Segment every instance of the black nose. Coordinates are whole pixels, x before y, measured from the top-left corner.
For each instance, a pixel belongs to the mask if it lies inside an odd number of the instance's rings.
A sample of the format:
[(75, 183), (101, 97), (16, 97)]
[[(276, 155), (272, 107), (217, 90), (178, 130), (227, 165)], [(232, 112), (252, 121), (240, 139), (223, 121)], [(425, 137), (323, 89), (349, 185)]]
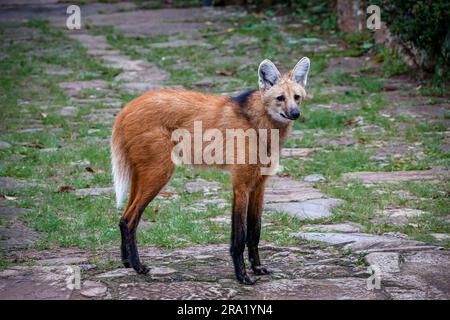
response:
[(290, 117), (293, 119), (298, 119), (300, 115), (300, 113), (299, 109), (292, 109), (290, 112)]

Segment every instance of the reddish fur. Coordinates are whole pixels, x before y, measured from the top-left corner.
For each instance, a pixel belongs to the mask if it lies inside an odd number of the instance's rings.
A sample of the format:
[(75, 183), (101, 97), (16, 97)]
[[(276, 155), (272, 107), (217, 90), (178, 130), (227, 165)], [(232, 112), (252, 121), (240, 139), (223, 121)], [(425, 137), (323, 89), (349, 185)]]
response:
[[(281, 144), (286, 138), (291, 128), (291, 124), (281, 125), (271, 119), (262, 103), (259, 93), (252, 95), (246, 109), (242, 110), (240, 106), (228, 97), (207, 95), (200, 93), (182, 90), (161, 90), (149, 92), (130, 102), (118, 115), (113, 129), (112, 144), (124, 154), (131, 172), (131, 184), (128, 205), (124, 214), (124, 218), (130, 226), (135, 223), (140, 212), (153, 199), (169, 180), (175, 168), (171, 158), (171, 152), (174, 144), (171, 140), (172, 131), (181, 128), (189, 130), (193, 134), (193, 121), (202, 121), (204, 131), (209, 128), (217, 128), (225, 134), (225, 130), (239, 128), (245, 130), (252, 128), (280, 129), (280, 136)], [(266, 178), (260, 175), (259, 165), (218, 165), (224, 169), (231, 170), (233, 186), (246, 189), (246, 194)]]

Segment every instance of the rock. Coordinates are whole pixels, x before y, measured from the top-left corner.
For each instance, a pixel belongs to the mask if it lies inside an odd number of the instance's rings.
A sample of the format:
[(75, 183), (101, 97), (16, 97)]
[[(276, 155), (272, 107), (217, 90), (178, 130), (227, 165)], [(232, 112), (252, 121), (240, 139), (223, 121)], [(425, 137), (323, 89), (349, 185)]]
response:
[(101, 80), (87, 80), (85, 81), (81, 81), (63, 82), (59, 83), (59, 87), (65, 90), (69, 96), (79, 96), (82, 91), (90, 89), (100, 91), (98, 90), (103, 90), (108, 88), (109, 84), (107, 81)]
[(323, 199), (316, 199), (308, 200), (301, 202), (277, 203), (270, 203), (265, 206), (266, 209), (270, 211), (279, 211), (288, 213), (288, 214), (301, 219), (316, 219), (325, 218), (331, 216), (331, 209), (341, 204), (342, 200), (330, 198)]
[(218, 182), (212, 181), (208, 181), (199, 178), (195, 181), (186, 183), (184, 187), (187, 192), (190, 193), (200, 192), (207, 193), (215, 193), (220, 189), (220, 185)]
[(76, 286), (74, 270), (66, 267), (37, 267), (19, 266), (6, 270), (0, 272), (0, 300), (45, 300), (52, 299), (62, 300), (69, 299)]
[(414, 196), (409, 192), (405, 190), (396, 190), (392, 192), (395, 195), (403, 199), (410, 200), (417, 200), (417, 197)]
[(111, 98), (89, 98), (85, 99), (81, 98), (72, 98), (69, 102), (73, 105), (84, 105), (99, 104), (103, 106), (104, 107), (114, 108), (118, 110), (122, 108), (124, 103), (119, 99)]
[(27, 128), (23, 128), (16, 131), (19, 133), (32, 133), (44, 131), (44, 128), (42, 127), (31, 127)]
[(432, 246), (427, 246), (422, 243), (417, 241), (400, 239), (393, 237), (383, 236), (361, 233), (314, 233), (300, 233), (296, 236), (304, 240), (323, 242), (330, 245), (338, 245), (356, 252), (374, 252), (391, 250), (389, 251), (410, 250), (422, 250), (436, 247)]
[(374, 266), (380, 270), (381, 274), (389, 273), (393, 273), (400, 272), (400, 256), (398, 252), (374, 252), (365, 256), (365, 260), (369, 265)]
[(0, 150), (5, 149), (7, 149), (11, 147), (11, 144), (5, 141), (0, 141)]
[(341, 138), (325, 139), (326, 138), (322, 139), (319, 140), (319, 144), (324, 145), (345, 146), (351, 146), (357, 144), (358, 141), (355, 139), (351, 137), (339, 137)]
[(0, 177), (0, 189), (4, 192), (13, 192), (33, 186), (34, 184), (28, 182), (24, 180), (14, 178), (10, 177)]
[(229, 203), (224, 199), (216, 197), (215, 197), (211, 199), (203, 199), (195, 202), (191, 208), (187, 207), (186, 209), (193, 209), (197, 211), (207, 211), (209, 206), (217, 206), (217, 207), (222, 209), (226, 207)]
[(378, 223), (383, 224), (387, 224), (399, 226), (403, 226), (408, 224), (411, 220), (425, 214), (425, 212), (420, 210), (407, 208), (389, 208), (382, 211), (382, 216), (373, 218), (372, 221)]
[(402, 145), (401, 142), (397, 142), (397, 145), (380, 147), (375, 150), (375, 155), (370, 158), (371, 160), (378, 161), (385, 161), (390, 158), (396, 159), (401, 158), (408, 155), (409, 154), (418, 154), (420, 147), (408, 145)]
[(265, 196), (264, 198), (266, 203), (292, 202), (293, 201), (299, 202), (314, 199), (320, 199), (326, 196), (317, 189), (315, 189), (308, 183), (290, 178), (286, 177), (278, 177), (274, 176), (269, 178), (265, 192)]
[(100, 129), (88, 129), (88, 135), (92, 135), (101, 131)]
[(297, 299), (302, 300), (306, 299), (317, 300), (350, 300), (348, 299), (365, 300), (385, 299), (389, 298), (383, 292), (376, 290), (367, 290), (366, 279), (362, 278), (355, 278), (343, 277), (345, 278), (325, 279), (283, 279), (262, 283), (258, 285), (258, 289), (248, 294), (247, 298), (253, 300), (278, 299), (287, 300)]
[(314, 183), (317, 182), (322, 182), (326, 181), (326, 179), (323, 175), (319, 174), (312, 174), (307, 176), (302, 179), (306, 182)]
[(109, 14), (97, 14), (86, 17), (84, 23), (95, 26), (105, 26), (116, 25), (119, 30), (127, 36), (136, 37), (142, 37), (150, 35), (171, 34), (182, 34), (187, 36), (191, 35), (196, 36), (200, 30), (209, 27), (204, 23), (206, 19), (211, 19), (211, 16), (205, 17), (206, 11), (201, 8), (164, 8), (157, 10), (144, 10), (117, 12)]
[(284, 157), (297, 157), (302, 158), (306, 157), (312, 153), (318, 150), (318, 148), (283, 148), (281, 151), (281, 156)]
[(0, 218), (3, 219), (10, 219), (15, 218), (24, 214), (30, 211), (29, 209), (20, 208), (10, 207), (0, 207)]
[(165, 276), (173, 274), (177, 272), (177, 270), (171, 268), (165, 267), (153, 267), (152, 269), (151, 267), (150, 274), (153, 276)]
[[(415, 105), (411, 105), (409, 96), (406, 101), (403, 105), (398, 106), (400, 101), (399, 100), (393, 105), (397, 105), (398, 107), (382, 110), (387, 114), (391, 116), (395, 116), (400, 115), (404, 116), (406, 115), (419, 120), (427, 120), (429, 121), (444, 120), (446, 112), (450, 109), (450, 104), (446, 103), (439, 104), (415, 103)], [(396, 99), (399, 97), (395, 97)]]
[(189, 39), (174, 39), (167, 42), (156, 43), (150, 44), (151, 49), (152, 48), (171, 48), (175, 47), (177, 48), (181, 47), (194, 46), (199, 46), (209, 48), (212, 46), (204, 41)]
[(198, 255), (194, 256), (194, 259), (199, 260), (206, 260), (213, 259), (214, 257), (213, 255), (209, 255), (206, 254), (202, 255)]
[(98, 196), (108, 194), (110, 194), (114, 192), (114, 188), (112, 187), (99, 187), (97, 188), (93, 188), (77, 189), (75, 192), (76, 195), (80, 197), (87, 196)]
[(44, 259), (36, 261), (37, 264), (44, 266), (72, 265), (79, 265), (88, 264), (88, 260), (86, 256), (69, 256), (65, 257), (57, 257), (46, 259)]
[(230, 299), (236, 295), (237, 291), (233, 289), (223, 287), (217, 283), (193, 281), (181, 281), (177, 282), (133, 283), (124, 283), (119, 285), (119, 299), (140, 299), (177, 300), (205, 300)]
[[(355, 274), (350, 271), (348, 267), (337, 265), (329, 264), (325, 264), (329, 261), (325, 261), (324, 264), (320, 264), (320, 260), (316, 263), (310, 264), (303, 266), (294, 272), (296, 277), (303, 278), (322, 279), (337, 278), (346, 277), (350, 277)], [(329, 263), (332, 263), (330, 259)]]
[(39, 236), (37, 232), (29, 228), (22, 222), (16, 219), (13, 223), (7, 226), (0, 226), (0, 247), (8, 249), (23, 248), (27, 247), (31, 245), (38, 240)]
[(362, 227), (363, 226), (357, 223), (348, 222), (348, 223), (335, 224), (329, 225), (306, 225), (301, 228), (304, 231), (308, 232), (312, 231), (325, 232), (329, 232), (350, 233), (356, 233), (361, 232)]
[(299, 42), (303, 44), (314, 44), (323, 43), (323, 40), (319, 38), (303, 38), (299, 39)]
[(258, 38), (251, 36), (245, 36), (234, 34), (232, 36), (223, 41), (223, 45), (224, 44), (233, 48), (240, 45), (249, 45), (257, 43), (259, 40)]
[(395, 238), (404, 239), (408, 239), (409, 237), (408, 235), (400, 232), (386, 232), (381, 235)]
[(388, 160), (388, 157), (383, 155), (375, 155), (373, 156), (372, 156), (368, 159), (371, 161), (379, 162), (383, 162)]
[(446, 241), (450, 239), (450, 234), (440, 233), (431, 233), (430, 235), (434, 237), (437, 241)]
[(99, 281), (94, 281), (88, 280), (83, 282), (81, 289), (80, 294), (86, 297), (93, 298), (101, 298), (105, 296), (107, 292), (107, 288), (104, 284)]
[(450, 258), (450, 252), (447, 250), (429, 250), (427, 251), (417, 251), (397, 253), (395, 252), (373, 253), (366, 256), (366, 261), (371, 265), (376, 265), (379, 269), (382, 288), (390, 295), (392, 299), (432, 299), (434, 300), (439, 299), (448, 300), (450, 297), (450, 282), (449, 278)]
[(121, 277), (132, 276), (136, 275), (136, 272), (133, 270), (135, 269), (127, 268), (121, 268), (106, 272), (96, 275), (96, 278), (116, 278)]
[(432, 180), (437, 180), (449, 176), (449, 172), (444, 170), (432, 169), (431, 170), (415, 171), (404, 171), (382, 172), (358, 172), (346, 173), (342, 175), (343, 180), (348, 180), (353, 179), (360, 180), (364, 183), (379, 183), (396, 182), (409, 181)]
[(68, 106), (69, 107), (65, 107), (60, 110), (59, 114), (64, 117), (70, 117), (74, 116), (78, 113), (78, 109), (74, 107)]

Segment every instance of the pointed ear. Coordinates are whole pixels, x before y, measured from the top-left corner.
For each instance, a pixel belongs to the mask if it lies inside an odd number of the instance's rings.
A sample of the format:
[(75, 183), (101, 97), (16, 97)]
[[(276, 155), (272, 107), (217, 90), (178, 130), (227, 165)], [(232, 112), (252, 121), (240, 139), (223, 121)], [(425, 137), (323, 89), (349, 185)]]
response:
[(280, 73), (276, 67), (270, 60), (266, 59), (265, 60), (261, 62), (258, 69), (259, 81), (259, 85), (262, 90), (262, 88), (269, 89), (278, 82), (281, 77)]
[(310, 66), (310, 62), (309, 58), (305, 57), (303, 57), (296, 65), (292, 71), (292, 73), (291, 78), (298, 83), (304, 87), (306, 86), (308, 74)]

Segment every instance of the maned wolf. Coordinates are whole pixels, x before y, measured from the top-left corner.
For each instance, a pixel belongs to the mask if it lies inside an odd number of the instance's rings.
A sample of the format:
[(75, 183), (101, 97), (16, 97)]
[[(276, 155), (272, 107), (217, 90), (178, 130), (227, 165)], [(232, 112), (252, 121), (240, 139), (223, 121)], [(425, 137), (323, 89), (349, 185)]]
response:
[[(120, 221), (122, 261), (125, 267), (132, 267), (139, 273), (146, 273), (150, 270), (140, 262), (136, 242), (136, 231), (141, 215), (146, 207), (169, 181), (175, 169), (173, 154), (175, 144), (173, 133), (178, 130), (192, 134), (196, 122), (200, 122), (204, 130), (212, 129), (223, 134), (229, 129), (254, 130), (260, 135), (261, 130), (277, 132), (276, 142), (271, 134), (265, 141), (266, 153), (278, 154), (291, 130), (294, 120), (300, 116), (299, 105), (306, 96), (305, 88), (310, 65), (309, 58), (303, 57), (291, 71), (283, 77), (274, 64), (268, 60), (262, 61), (258, 68), (259, 82), (259, 89), (244, 93), (237, 97), (215, 96), (184, 90), (160, 90), (148, 92), (130, 102), (117, 116), (112, 133), (112, 166), (117, 203), (118, 208), (129, 192), (128, 203)], [(255, 163), (217, 162), (213, 164), (200, 163), (194, 159), (191, 163), (196, 167), (213, 166), (231, 171), (233, 190), (231, 243), (230, 251), (238, 281), (244, 284), (252, 284), (256, 281), (247, 274), (244, 261), (244, 250), (247, 243), (249, 259), (254, 274), (263, 275), (271, 272), (261, 265), (258, 250), (260, 235), (264, 188), (268, 176), (261, 173), (261, 169), (272, 165), (259, 161)], [(183, 150), (183, 159), (190, 158), (190, 150)], [(235, 147), (221, 150), (224, 154), (236, 151)], [(246, 147), (246, 159), (252, 157), (250, 148)], [(201, 140), (201, 148), (206, 149), (208, 144)], [(275, 143), (278, 149), (274, 153), (270, 146)], [(237, 160), (233, 154), (232, 160)], [(191, 146), (190, 141), (186, 145)]]

